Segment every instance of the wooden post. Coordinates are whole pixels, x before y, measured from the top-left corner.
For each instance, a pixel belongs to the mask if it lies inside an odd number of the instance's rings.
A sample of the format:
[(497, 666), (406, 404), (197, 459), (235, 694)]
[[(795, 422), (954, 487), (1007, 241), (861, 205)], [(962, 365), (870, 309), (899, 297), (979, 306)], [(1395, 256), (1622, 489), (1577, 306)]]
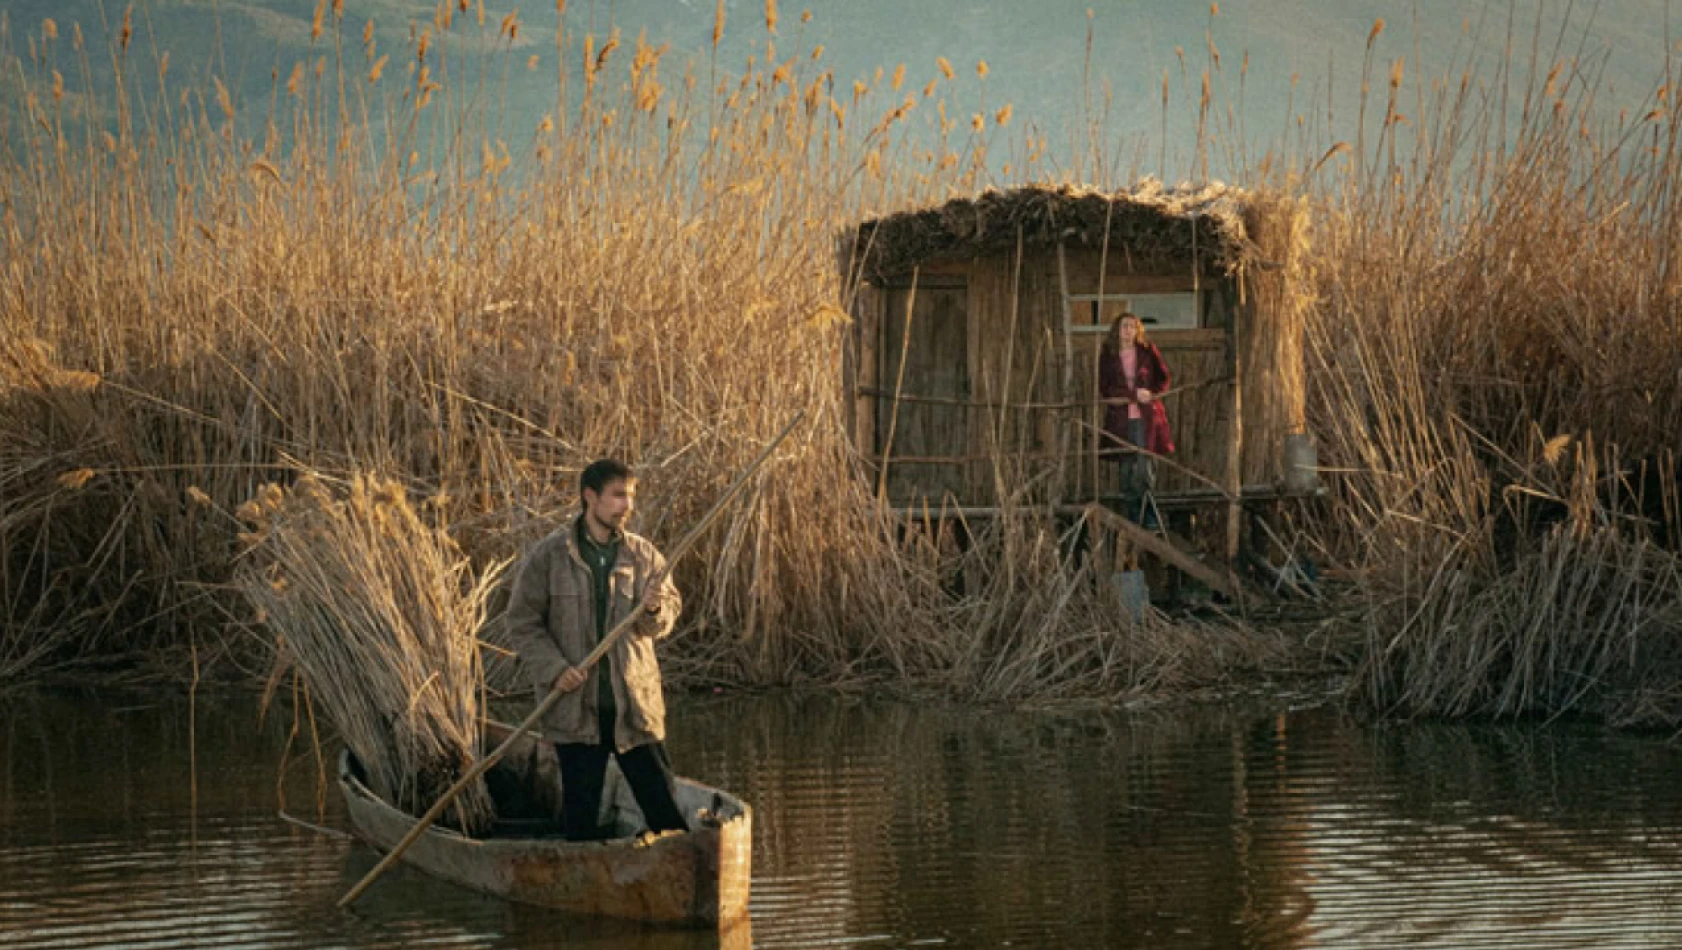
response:
[[(1014, 368), (1015, 348), (1020, 316), (1020, 287), (1024, 248), (1023, 228), (1018, 224), (1010, 292), (1010, 319), (1003, 364), (1000, 407), (996, 417), (985, 421), (991, 426), (992, 436), (989, 452), (993, 457), (992, 471), (986, 473), (992, 477), (982, 492), (972, 492), (972, 498), (984, 498), (988, 492), (996, 490), (1000, 471), (1000, 458), (1012, 449), (1008, 445), (1008, 437), (1018, 433), (1016, 449), (1020, 454), (1020, 432), (1026, 420), (1026, 414), (1015, 411), (1012, 399), (1012, 380)], [(973, 323), (968, 326), (968, 334), (972, 341), (981, 337)], [(1031, 392), (1023, 394), (1025, 400), (1031, 399)], [(979, 307), (970, 307), (971, 312), (979, 311)], [(1012, 419), (1019, 421), (1013, 426)]]
[(1230, 570), (1217, 571), (1181, 549), (1175, 542), (1175, 536), (1161, 537), (1093, 501), (1084, 507), (1084, 513), (1091, 523), (1102, 524), (1117, 536), (1137, 548), (1150, 553), (1233, 600), (1241, 603), (1243, 588)]
[(905, 320), (897, 369), (894, 400), (891, 406), (889, 424), (881, 454), (881, 466), (878, 477), (877, 496), (879, 500), (885, 500), (892, 444), (895, 433), (900, 402), (899, 398), (902, 391), (913, 318), (916, 293), (920, 268), (914, 268), (911, 285), (907, 297)]
[[(1059, 401), (1074, 403), (1073, 372), (1072, 317), (1069, 298), (1069, 288), (1064, 243), (1060, 237), (1057, 246), (1057, 257), (1061, 304), (1061, 332), (1063, 344), (1063, 392)], [(1072, 426), (1066, 422), (1059, 427), (1058, 449), (1060, 457), (1054, 503), (1061, 503), (1068, 495), (1068, 456)], [(1080, 411), (1078, 406), (1073, 410), (1072, 417), (1078, 420)]]
[(860, 284), (853, 297), (851, 310), (854, 320), (853, 335), (853, 373), (851, 431), (857, 449), (861, 455), (875, 455), (878, 432), (878, 402), (867, 393), (880, 385), (880, 364), (883, 294), (870, 284)]
[(1227, 374), (1231, 381), (1229, 452), (1223, 486), (1228, 496), (1226, 556), (1229, 565), (1235, 563), (1239, 552), (1242, 504), (1243, 400), (1243, 384), (1239, 345), (1238, 326), (1243, 310), (1242, 302), (1229, 314), (1227, 338)]
[(855, 263), (849, 238), (838, 237), (836, 243), (836, 267), (842, 279), (841, 306), (852, 318), (850, 325), (843, 329), (840, 359), (840, 375), (844, 397), (844, 424), (861, 455), (865, 452), (863, 444), (857, 440), (861, 402), (858, 390), (864, 384), (859, 360), (862, 350), (860, 343), (862, 322), (859, 318), (857, 289), (861, 286), (855, 275)]

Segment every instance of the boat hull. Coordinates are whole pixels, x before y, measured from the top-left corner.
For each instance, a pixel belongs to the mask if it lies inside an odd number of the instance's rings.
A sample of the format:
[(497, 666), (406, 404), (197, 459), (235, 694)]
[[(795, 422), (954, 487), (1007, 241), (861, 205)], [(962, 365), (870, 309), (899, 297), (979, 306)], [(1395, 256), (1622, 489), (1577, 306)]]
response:
[[(402, 854), (402, 861), (434, 877), (504, 899), (585, 914), (725, 930), (747, 920), (751, 862), (752, 810), (731, 795), (702, 784), (679, 778), (677, 798), (693, 829), (689, 832), (616, 838), (597, 842), (570, 842), (551, 836), (504, 836), (472, 838), (447, 828), (432, 827)], [(412, 828), (416, 818), (390, 805), (367, 787), (355, 757), (347, 750), (341, 756), (339, 777), (351, 823), (360, 839), (386, 853)], [(624, 833), (640, 826), (641, 817), (626, 784), (613, 768), (604, 795), (604, 815)], [(538, 773), (546, 749), (531, 741), (511, 754), (516, 770)]]

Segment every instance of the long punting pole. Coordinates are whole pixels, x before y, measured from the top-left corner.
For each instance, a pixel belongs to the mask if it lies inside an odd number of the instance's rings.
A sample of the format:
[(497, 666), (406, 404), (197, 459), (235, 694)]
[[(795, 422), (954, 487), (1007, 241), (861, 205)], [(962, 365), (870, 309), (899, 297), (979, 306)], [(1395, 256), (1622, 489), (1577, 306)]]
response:
[[(471, 783), (501, 759), (518, 739), (534, 726), (565, 693), (552, 689), (542, 702), (491, 753), (480, 760), (440, 797), (388, 854), (337, 902), (338, 907), (347, 908), (404, 853), (437, 819), (454, 799)], [(796, 414), (782, 430), (670, 552), (665, 571), (650, 578), (645, 587), (645, 596), (658, 589), (679, 559), (698, 541), (705, 530), (717, 518), (804, 417), (803, 410)], [(642, 611), (636, 610), (616, 624), (577, 667), (587, 671), (596, 664), (639, 617)]]

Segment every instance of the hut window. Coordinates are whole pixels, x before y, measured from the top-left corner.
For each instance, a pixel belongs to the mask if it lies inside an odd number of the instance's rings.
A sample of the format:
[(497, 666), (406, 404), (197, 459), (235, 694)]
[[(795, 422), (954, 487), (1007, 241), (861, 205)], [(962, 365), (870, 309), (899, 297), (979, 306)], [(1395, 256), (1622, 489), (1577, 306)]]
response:
[(1071, 330), (1076, 333), (1106, 333), (1114, 319), (1122, 313), (1129, 310), (1138, 315), (1148, 330), (1197, 329), (1200, 325), (1200, 292), (1187, 291), (1172, 293), (1141, 293), (1121, 295), (1070, 295)]

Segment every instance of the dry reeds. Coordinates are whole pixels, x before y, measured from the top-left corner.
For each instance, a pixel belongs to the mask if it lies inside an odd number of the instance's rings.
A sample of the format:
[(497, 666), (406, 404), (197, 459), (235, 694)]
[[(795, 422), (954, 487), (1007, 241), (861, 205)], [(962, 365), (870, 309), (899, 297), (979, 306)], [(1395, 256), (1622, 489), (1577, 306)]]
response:
[[(1654, 523), (1632, 515), (1622, 474), (1605, 479), (1592, 444), (1564, 453), (1557, 444), (1539, 447), (1538, 470), (1529, 486), (1509, 486), (1499, 504), (1509, 527), (1468, 531), (1444, 553), (1433, 573), (1407, 579), (1371, 617), (1399, 620), (1390, 630), (1369, 623), (1369, 643), (1356, 683), (1361, 696), (1388, 711), (1456, 716), (1556, 715), (1573, 712), (1598, 714), (1628, 724), (1673, 726), (1682, 720), (1682, 693), (1677, 687), (1682, 658), (1682, 556), (1655, 541)], [(1489, 564), (1491, 546), (1509, 548), (1492, 554), (1499, 566)]]
[[(240, 508), (240, 517), (253, 525), (248, 562), (237, 583), (275, 639), (276, 665), (271, 684), (292, 670), (301, 677), (312, 703), (321, 709), (363, 766), (374, 789), (398, 806), (416, 814), (429, 806), (478, 758), (483, 705), (478, 636), (486, 620), (488, 599), (505, 564), (493, 564), (474, 577), (464, 556), (448, 537), (422, 520), (396, 481), (358, 475), (342, 491), (333, 491), (315, 475), (305, 475), (288, 491), (271, 484)], [(450, 818), (459, 829), (483, 829), (493, 816), (493, 806), (482, 782), (466, 790), (451, 807)]]
[[(556, 114), (511, 138), (451, 85), (497, 74), (499, 59), (455, 49), (456, 34), (440, 27), (403, 54), (427, 65), (442, 51), (455, 55), (452, 73), (419, 71), (407, 84), (376, 69), (339, 96), (331, 78), (281, 72), (260, 144), (239, 141), (248, 104), (210, 89), (194, 109), (143, 109), (126, 82), (104, 112), (120, 118), (107, 139), (48, 122), (17, 122), (18, 147), (0, 157), (0, 189), (17, 201), (0, 250), (14, 265), (0, 280), (0, 340), (32, 342), (61, 371), (103, 374), (80, 408), (41, 404), (23, 382), (25, 358), (0, 349), (0, 446), (20, 445), (0, 476), (45, 485), (67, 470), (97, 473), (82, 489), (42, 488), (5, 541), (4, 610), (19, 639), (62, 628), (79, 631), (76, 649), (97, 655), (166, 651), (244, 614), (224, 597), (242, 529), (228, 513), (259, 485), (308, 469), (347, 481), (359, 470), (397, 474), (478, 566), (516, 555), (575, 505), (577, 471), (599, 455), (625, 457), (643, 473), (639, 530), (659, 541), (694, 516), (796, 406), (814, 423), (678, 573), (691, 610), (665, 656), (677, 681), (891, 683), (1021, 698), (1044, 676), (1050, 691), (1122, 698), (1141, 681), (1118, 666), (1120, 627), (1104, 622), (1072, 567), (1043, 564), (1091, 631), (1045, 663), (987, 662), (986, 651), (1040, 652), (1056, 624), (1031, 628), (1042, 588), (1004, 579), (985, 588), (998, 603), (950, 599), (941, 586), (957, 554), (905, 534), (878, 510), (846, 434), (839, 368), (849, 292), (835, 266), (835, 235), (862, 218), (979, 190), (993, 125), (969, 136), (964, 156), (944, 123), (931, 150), (907, 133), (915, 119), (958, 109), (959, 79), (942, 87), (951, 101), (906, 99), (898, 82), (861, 82), (848, 98), (811, 57), (712, 76), (707, 87), (669, 80), (657, 49), (610, 57), (616, 39), (569, 37)], [(1016, 557), (1027, 522), (986, 538), (965, 558)], [(96, 623), (40, 591), (42, 578), (74, 579), (80, 606), (98, 605)], [(25, 62), (18, 78), (38, 114), (52, 71)], [(1014, 161), (1027, 178), (1051, 161), (1042, 140)], [(333, 594), (355, 625), (381, 616)], [(132, 124), (140, 114), (175, 123), (143, 131)], [(265, 659), (220, 653), (235, 671)], [(419, 683), (405, 679), (386, 688), (408, 698)]]
[[(680, 680), (907, 684), (984, 698), (1128, 698), (1157, 685), (1181, 688), (1284, 662), (1278, 640), (1252, 631), (1123, 623), (1054, 528), (1026, 510), (969, 531), (964, 544), (883, 516), (847, 440), (840, 366), (849, 288), (835, 271), (835, 234), (860, 220), (976, 194), (986, 183), (986, 133), (958, 156), (943, 118), (933, 148), (908, 136), (913, 118), (960, 109), (903, 97), (902, 77), (845, 88), (806, 57), (693, 84), (666, 82), (657, 50), (610, 56), (618, 38), (570, 38), (556, 114), (510, 138), (447, 84), (495, 75), (495, 60), (401, 80), (376, 68), (341, 99), (306, 72), (264, 119), (264, 142), (238, 142), (230, 118), (243, 104), (208, 92), (192, 112), (110, 103), (110, 133), (82, 137), (50, 116), (52, 69), (24, 62), (0, 176), (10, 215), (0, 229), (0, 356), (0, 661), (18, 675), (45, 662), (168, 648), (220, 628), (239, 526), (225, 513), (260, 485), (296, 470), (397, 472), (477, 565), (498, 563), (548, 531), (575, 501), (577, 471), (598, 455), (621, 455), (643, 471), (641, 531), (660, 540), (699, 509), (797, 405), (815, 424), (678, 575), (692, 608), (666, 655)], [(1604, 126), (1592, 108), (1595, 79), (1573, 66), (1513, 95), (1518, 118), (1464, 82), (1443, 83), (1401, 122), (1402, 83), (1429, 81), (1402, 69), (1356, 144), (1306, 142), (1295, 173), (1236, 171), (1278, 191), (1267, 271), (1255, 290), (1306, 316), (1308, 420), (1334, 493), (1313, 525), (1317, 551), (1355, 581), (1371, 652), (1360, 694), (1383, 709), (1516, 712), (1575, 696), (1540, 671), (1623, 682), (1597, 663), (1623, 635), (1659, 676), (1677, 536), (1673, 480), (1682, 394), (1672, 355), (1682, 334), (1682, 155), (1677, 95)], [(1565, 496), (1543, 448), (1594, 436), (1597, 504), (1566, 504), (1565, 528), (1537, 498)], [(1242, 163), (1245, 144), (1207, 98), (1226, 85), (1217, 59), (1190, 105), (1215, 120), (1195, 154)], [(1544, 603), (1582, 626), (1594, 649), (1546, 656)], [(1041, 184), (1054, 157), (1030, 134), (1012, 175)], [(1086, 129), (1088, 184), (1113, 191), (1115, 162)], [(442, 28), (405, 53), (424, 63), (457, 39)], [(1590, 589), (1559, 573), (1576, 557), (1595, 568)], [(1667, 696), (1656, 679), (1642, 687), (1646, 710)], [(154, 113), (176, 124), (140, 130), (132, 117)], [(1651, 475), (1654, 490), (1608, 494)], [(1425, 682), (1475, 670), (1478, 683)]]
[[(224, 115), (240, 103), (181, 113), (155, 136), (125, 125), (87, 142), (51, 123), (19, 123), (23, 139), (0, 159), (0, 186), (19, 203), (0, 239), (12, 267), (0, 283), (0, 435), (7, 485), (31, 484), (30, 494), (8, 494), (1, 585), (8, 642), (39, 644), (70, 630), (75, 651), (110, 656), (168, 648), (224, 623), (227, 605), (214, 593), (228, 578), (237, 527), (224, 511), (297, 464), (344, 477), (357, 468), (404, 473), (480, 562), (514, 554), (575, 497), (576, 471), (594, 457), (619, 454), (643, 467), (651, 535), (695, 512), (791, 405), (805, 405), (820, 425), (798, 450), (682, 579), (730, 663), (756, 678), (824, 666), (841, 631), (882, 620), (853, 612), (848, 598), (893, 581), (870, 553), (883, 549), (878, 526), (843, 477), (854, 466), (840, 429), (832, 370), (839, 350), (832, 234), (858, 204), (961, 182), (961, 174), (908, 168), (893, 157), (906, 110), (867, 97), (833, 103), (817, 66), (798, 63), (791, 73), (751, 70), (718, 89), (659, 91), (659, 52), (642, 49), (625, 60), (628, 87), (605, 84), (513, 145), (491, 142), (481, 113), (436, 90), (426, 107), (408, 90), (364, 82), (337, 108), (306, 72), (268, 117), (278, 134), (249, 152)], [(105, 385), (76, 399), (43, 399), (30, 373), (45, 358), (54, 373), (110, 369)], [(51, 480), (86, 468), (98, 475), (75, 493)], [(143, 105), (122, 99), (107, 110), (128, 124)], [(427, 143), (432, 136), (475, 145), (451, 153)], [(25, 62), (19, 83), (50, 82)]]
[(1245, 261), (1246, 210), (1252, 201), (1242, 191), (1219, 184), (1169, 189), (1154, 179), (1144, 179), (1116, 192), (1089, 187), (1030, 185), (950, 199), (935, 207), (906, 210), (860, 225), (855, 241), (860, 272), (873, 278), (903, 276), (919, 263), (941, 259), (962, 259), (1012, 251), (1019, 242), (1032, 247), (1051, 247), (1064, 240), (1083, 247), (1103, 247), (1111, 234), (1141, 266), (1181, 267), (1195, 255), (1202, 265), (1235, 270)]
[(1552, 68), (1532, 50), (1533, 86), (1517, 76), (1524, 61), (1511, 59), (1481, 87), (1468, 79), (1435, 83), (1408, 124), (1394, 121), (1399, 73), (1392, 73), (1385, 120), (1368, 141), (1309, 171), (1317, 234), (1308, 260), (1318, 298), (1308, 329), (1310, 414), (1336, 493), (1314, 533), (1347, 566), (1366, 600), (1367, 651), (1355, 695), (1379, 709), (1422, 714), (1548, 714), (1589, 709), (1673, 724), (1682, 722), (1682, 703), (1654, 683), (1682, 683), (1682, 661), (1675, 652), (1679, 539), (1674, 489), (1682, 381), (1675, 371), (1675, 340), (1682, 337), (1682, 286), (1675, 260), (1682, 169), (1674, 75), (1659, 77), (1658, 110), (1614, 121), (1596, 101), (1599, 77), (1573, 60)]

